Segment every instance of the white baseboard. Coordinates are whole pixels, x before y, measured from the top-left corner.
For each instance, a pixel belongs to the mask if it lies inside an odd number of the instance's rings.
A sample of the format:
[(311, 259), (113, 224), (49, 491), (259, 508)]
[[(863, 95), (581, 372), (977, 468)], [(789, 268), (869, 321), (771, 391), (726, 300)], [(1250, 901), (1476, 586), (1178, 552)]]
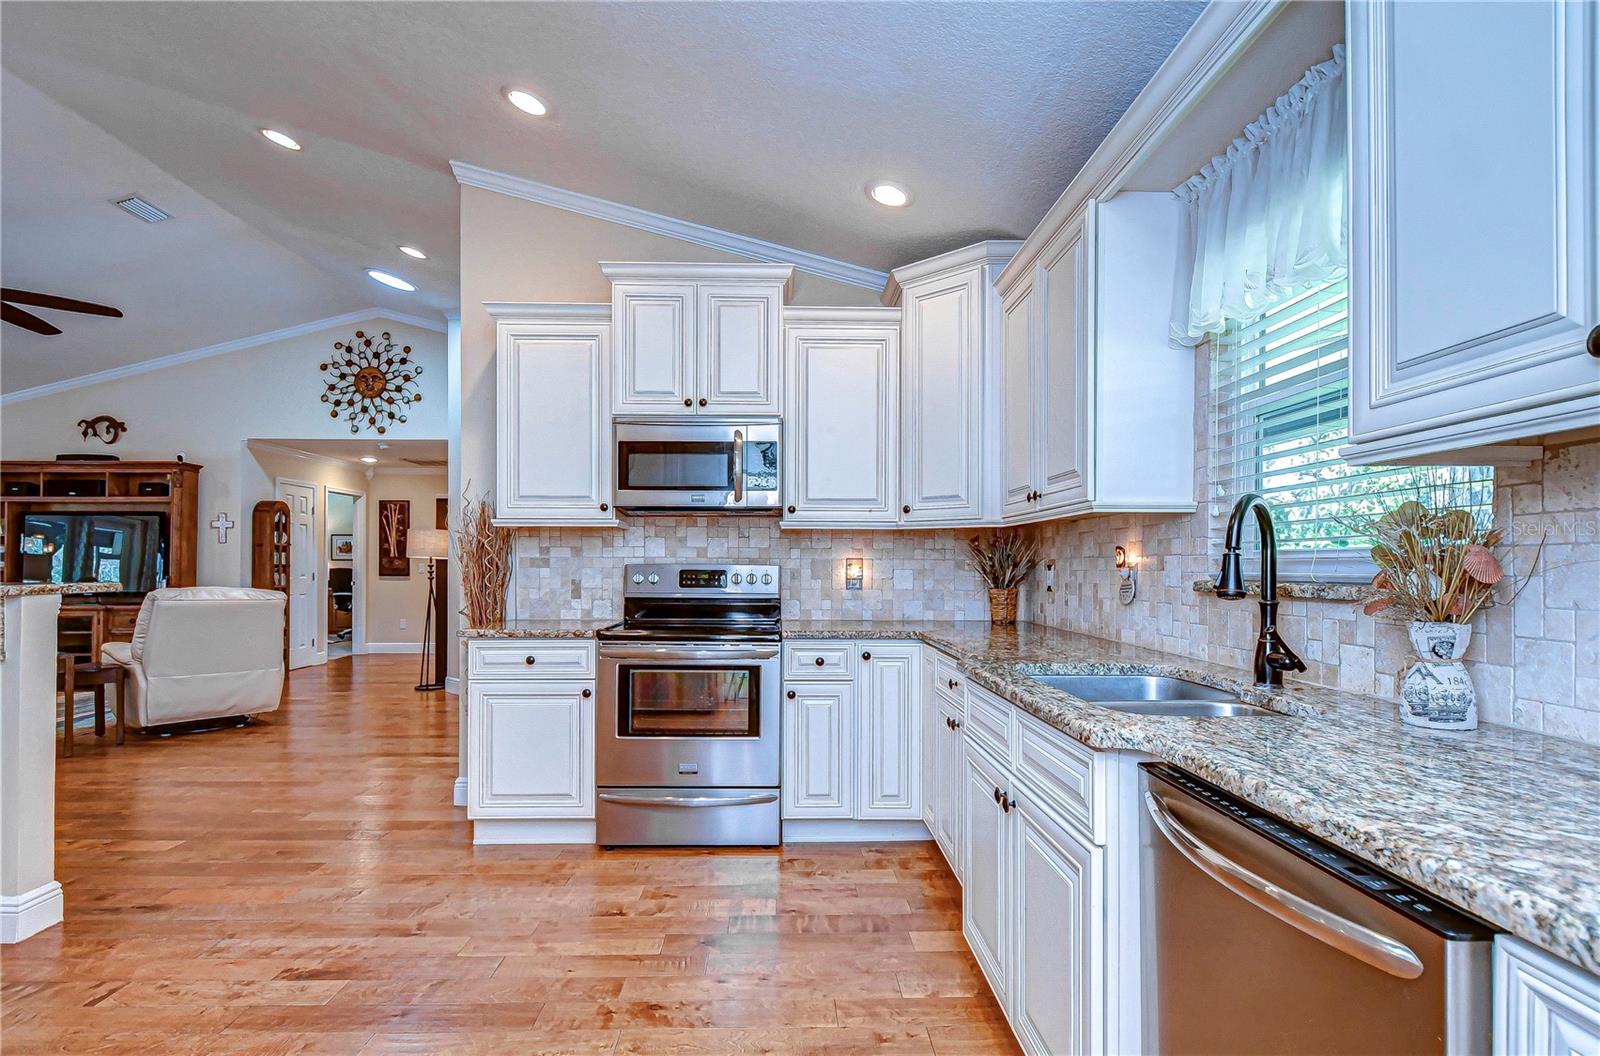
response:
[(474, 822), (473, 844), (480, 845), (559, 844), (595, 845), (595, 822), (591, 820), (569, 819), (479, 819)]
[(456, 806), (465, 806), (467, 803), (467, 780), (463, 777), (458, 777), (453, 784), (453, 804)]
[(921, 841), (933, 839), (923, 822), (916, 820), (787, 819), (782, 822), (782, 839), (784, 844), (843, 842), (852, 843)]
[(423, 650), (420, 642), (368, 642), (365, 646), (365, 653), (400, 654), (418, 654)]
[(14, 896), (0, 895), (0, 943), (9, 944), (20, 942), (48, 928), (61, 923), (64, 915), (64, 898), (60, 882), (52, 881), (28, 892)]
[(444, 681), (445, 689), (445, 693), (460, 696), (460, 681), (458, 677), (452, 676), (447, 676)]

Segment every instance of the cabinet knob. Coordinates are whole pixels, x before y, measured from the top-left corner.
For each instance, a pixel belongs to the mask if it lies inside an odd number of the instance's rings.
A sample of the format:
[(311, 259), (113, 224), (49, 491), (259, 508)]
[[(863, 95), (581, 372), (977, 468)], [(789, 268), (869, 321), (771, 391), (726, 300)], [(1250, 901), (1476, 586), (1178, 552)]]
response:
[(796, 507), (793, 505), (788, 505), (786, 508), (786, 512), (793, 515), (796, 511)]
[(952, 728), (957, 730), (961, 729), (963, 725), (962, 721), (956, 719), (952, 719)]
[(581, 690), (581, 696), (586, 699), (592, 697), (592, 691), (588, 689)]
[(953, 719), (947, 716), (944, 721), (947, 727), (952, 730), (955, 728)]
[(873, 655), (868, 651), (864, 651), (862, 654), (862, 661), (870, 661)]
[(1596, 358), (1600, 358), (1600, 325), (1596, 325), (1588, 334), (1586, 345), (1586, 349), (1589, 355)]
[(708, 405), (708, 400), (702, 397), (698, 400), (698, 404), (700, 407), (704, 407)]
[(902, 513), (908, 515), (911, 511), (911, 507), (908, 503), (902, 506)]
[(692, 407), (692, 400), (689, 398), (685, 398), (683, 402), (685, 407)]
[(956, 680), (952, 679), (947, 681), (947, 687), (952, 690), (956, 688), (958, 684)]
[(598, 505), (601, 512), (605, 512), (609, 510), (609, 506), (608, 503), (603, 502)]
[(532, 667), (536, 662), (536, 658), (532, 655), (526, 655), (525, 658), (525, 664)]
[(796, 692), (791, 690), (786, 692), (786, 698), (792, 700), (796, 698)]
[(825, 666), (825, 659), (820, 656), (816, 657), (814, 662), (817, 667), (821, 667)]
[(1013, 798), (1007, 797), (1002, 797), (1001, 804), (1003, 812), (1008, 813), (1017, 805), (1017, 801)]
[(1003, 797), (1001, 791), (997, 786), (993, 790), (993, 797), (996, 803), (999, 804), (1003, 801)]

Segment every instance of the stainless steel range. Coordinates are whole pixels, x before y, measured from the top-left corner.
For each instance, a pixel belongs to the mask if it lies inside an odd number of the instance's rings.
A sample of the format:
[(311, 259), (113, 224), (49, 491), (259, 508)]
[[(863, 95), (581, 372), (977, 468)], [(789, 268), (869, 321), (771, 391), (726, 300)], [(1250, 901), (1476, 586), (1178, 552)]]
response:
[(623, 624), (599, 634), (599, 677), (596, 719), (597, 841), (600, 845), (775, 845), (779, 843), (780, 703), (779, 569), (773, 565), (627, 565)]

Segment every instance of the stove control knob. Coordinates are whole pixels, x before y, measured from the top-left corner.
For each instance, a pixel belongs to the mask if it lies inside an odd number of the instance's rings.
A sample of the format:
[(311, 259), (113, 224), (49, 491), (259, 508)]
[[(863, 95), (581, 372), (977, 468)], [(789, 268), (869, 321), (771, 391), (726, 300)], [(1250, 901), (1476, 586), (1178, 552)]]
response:
[(650, 584), (655, 584), (659, 582), (659, 575), (653, 572), (648, 575), (647, 579)]
[(772, 582), (772, 576), (768, 573), (762, 575), (761, 579), (762, 585), (770, 585)]
[(736, 572), (732, 576), (732, 583), (736, 586), (740, 585), (743, 581), (741, 574)]
[(644, 575), (640, 573), (635, 573), (631, 576), (633, 584), (642, 584), (645, 579)]

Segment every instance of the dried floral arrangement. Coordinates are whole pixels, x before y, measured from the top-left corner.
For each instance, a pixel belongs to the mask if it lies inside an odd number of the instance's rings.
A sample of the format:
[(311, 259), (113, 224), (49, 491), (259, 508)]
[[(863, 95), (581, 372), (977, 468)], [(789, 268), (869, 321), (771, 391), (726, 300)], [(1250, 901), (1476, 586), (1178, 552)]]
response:
[(1435, 511), (1420, 501), (1408, 500), (1378, 519), (1351, 525), (1354, 530), (1375, 540), (1370, 552), (1379, 570), (1372, 583), (1378, 594), (1363, 609), (1369, 616), (1388, 609), (1410, 621), (1465, 623), (1494, 598), (1495, 587), (1505, 578), (1505, 570), (1493, 550), (1503, 542), (1504, 534), (1500, 528), (1479, 523), (1470, 511), (1458, 508)]
[(486, 497), (480, 497), (474, 503), (463, 491), (461, 523), (456, 535), (461, 571), (463, 605), (462, 612), (470, 628), (496, 628), (504, 625), (506, 596), (512, 565), (512, 530), (493, 524), (493, 511)]
[(990, 589), (1005, 590), (1018, 587), (1038, 563), (1038, 545), (1036, 540), (1024, 537), (1020, 531), (996, 533), (988, 539), (976, 536), (968, 540), (972, 566), (987, 583)]

